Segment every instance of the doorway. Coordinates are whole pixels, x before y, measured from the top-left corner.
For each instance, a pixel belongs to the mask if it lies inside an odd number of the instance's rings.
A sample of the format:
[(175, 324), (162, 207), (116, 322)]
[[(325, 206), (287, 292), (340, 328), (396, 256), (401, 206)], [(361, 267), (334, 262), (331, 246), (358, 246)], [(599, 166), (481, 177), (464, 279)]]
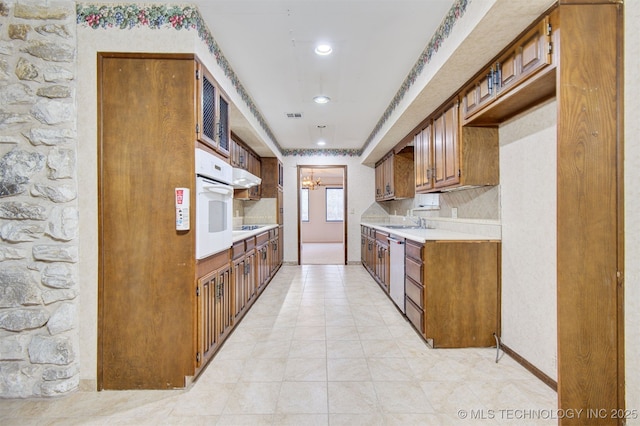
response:
[(337, 166), (297, 165), (298, 219), (298, 264), (302, 265), (319, 264), (336, 264), (345, 265), (347, 261), (347, 242), (346, 238), (347, 222), (347, 189), (346, 166)]

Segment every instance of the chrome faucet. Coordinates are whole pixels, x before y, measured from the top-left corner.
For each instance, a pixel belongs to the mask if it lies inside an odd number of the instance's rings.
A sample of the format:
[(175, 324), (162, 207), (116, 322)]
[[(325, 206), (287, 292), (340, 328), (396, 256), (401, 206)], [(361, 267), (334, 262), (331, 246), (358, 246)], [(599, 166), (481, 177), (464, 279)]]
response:
[(423, 228), (423, 221), (421, 217), (417, 216), (409, 215), (408, 218), (410, 220), (417, 226), (421, 228)]

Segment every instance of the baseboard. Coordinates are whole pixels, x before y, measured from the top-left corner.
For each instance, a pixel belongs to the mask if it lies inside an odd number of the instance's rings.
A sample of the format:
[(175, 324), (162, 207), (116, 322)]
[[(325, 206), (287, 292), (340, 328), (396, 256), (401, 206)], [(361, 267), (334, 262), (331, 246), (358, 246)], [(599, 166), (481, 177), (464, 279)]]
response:
[(557, 392), (557, 382), (539, 369), (532, 364), (520, 355), (501, 342), (500, 347), (504, 353), (509, 356), (539, 379), (544, 383)]

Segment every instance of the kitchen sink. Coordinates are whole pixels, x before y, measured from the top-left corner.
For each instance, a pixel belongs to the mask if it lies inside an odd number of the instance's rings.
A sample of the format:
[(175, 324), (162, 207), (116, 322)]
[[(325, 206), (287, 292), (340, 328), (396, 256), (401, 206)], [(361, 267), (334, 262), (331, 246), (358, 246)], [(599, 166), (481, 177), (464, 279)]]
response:
[(242, 225), (240, 229), (237, 229), (241, 231), (255, 230), (264, 227), (264, 225)]
[(421, 226), (415, 225), (396, 225), (391, 224), (387, 225), (380, 225), (386, 228), (393, 229), (421, 229)]

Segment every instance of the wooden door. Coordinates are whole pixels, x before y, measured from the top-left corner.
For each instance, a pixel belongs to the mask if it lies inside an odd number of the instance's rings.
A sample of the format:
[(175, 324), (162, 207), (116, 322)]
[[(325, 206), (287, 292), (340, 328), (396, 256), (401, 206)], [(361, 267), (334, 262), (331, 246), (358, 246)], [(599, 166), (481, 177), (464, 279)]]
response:
[(623, 306), (624, 242), (622, 163), (623, 136), (621, 132), (623, 115), (622, 84), (622, 39), (623, 5), (619, 3), (585, 4), (579, 2), (565, 1), (560, 3), (559, 12), (561, 22), (558, 103), (557, 283), (558, 289), (558, 387), (559, 409), (604, 411), (607, 415), (559, 420), (561, 425), (615, 425), (623, 422), (612, 415), (625, 407)]
[[(99, 257), (98, 324), (98, 389), (156, 389), (184, 387), (186, 377), (194, 374), (195, 321), (196, 309), (194, 283), (196, 277), (194, 253), (195, 238), (193, 231), (176, 231), (174, 191), (176, 187), (194, 188), (195, 110), (195, 63), (192, 56), (180, 55), (100, 54), (98, 60), (98, 121), (99, 125), (98, 192)], [(191, 204), (195, 202), (193, 189)]]

